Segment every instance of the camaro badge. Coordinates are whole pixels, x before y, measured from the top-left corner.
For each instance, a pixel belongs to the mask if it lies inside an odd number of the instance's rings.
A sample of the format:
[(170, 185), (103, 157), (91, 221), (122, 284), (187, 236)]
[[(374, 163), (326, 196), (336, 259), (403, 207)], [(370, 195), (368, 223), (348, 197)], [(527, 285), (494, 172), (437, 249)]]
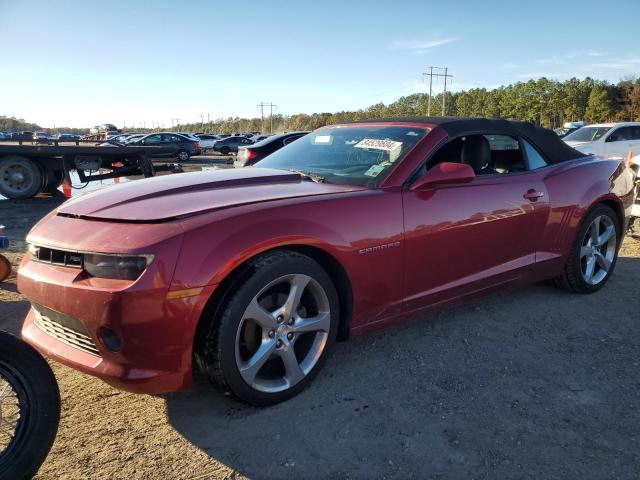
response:
[(391, 243), (380, 245), (364, 248), (359, 250), (358, 253), (363, 254), (370, 253), (386, 249), (400, 246), (400, 241), (396, 241)]

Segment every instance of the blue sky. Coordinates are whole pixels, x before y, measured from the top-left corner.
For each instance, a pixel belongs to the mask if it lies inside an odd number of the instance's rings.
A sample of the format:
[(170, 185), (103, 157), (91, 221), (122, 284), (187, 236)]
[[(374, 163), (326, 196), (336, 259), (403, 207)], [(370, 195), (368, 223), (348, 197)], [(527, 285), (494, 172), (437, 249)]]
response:
[[(216, 117), (260, 115), (256, 103), (269, 100), (278, 105), (277, 112), (287, 114), (358, 109), (381, 101), (387, 103), (407, 94), (425, 90), (420, 74), (430, 65), (446, 65), (454, 76), (452, 88), (493, 87), (544, 75), (559, 79), (590, 76), (615, 82), (624, 77), (640, 75), (640, 0), (617, 0), (611, 4), (601, 0), (516, 2), (512, 1), (336, 1), (308, 2), (130, 1), (110, 0), (106, 2), (0, 0), (0, 114), (25, 118), (45, 126), (88, 126), (107, 122), (150, 127), (154, 121), (169, 128), (173, 117), (182, 122), (198, 122), (202, 113)], [(441, 91), (440, 80), (433, 87)]]

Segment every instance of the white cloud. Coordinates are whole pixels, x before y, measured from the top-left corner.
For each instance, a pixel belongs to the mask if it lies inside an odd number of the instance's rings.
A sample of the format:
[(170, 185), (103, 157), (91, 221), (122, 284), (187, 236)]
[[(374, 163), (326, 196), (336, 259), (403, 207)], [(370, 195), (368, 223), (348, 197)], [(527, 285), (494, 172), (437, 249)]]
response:
[(403, 40), (395, 41), (389, 44), (389, 48), (395, 50), (403, 50), (408, 51), (414, 54), (424, 54), (429, 50), (434, 48), (452, 43), (460, 40), (460, 37), (448, 37), (446, 38), (442, 38), (430, 40)]

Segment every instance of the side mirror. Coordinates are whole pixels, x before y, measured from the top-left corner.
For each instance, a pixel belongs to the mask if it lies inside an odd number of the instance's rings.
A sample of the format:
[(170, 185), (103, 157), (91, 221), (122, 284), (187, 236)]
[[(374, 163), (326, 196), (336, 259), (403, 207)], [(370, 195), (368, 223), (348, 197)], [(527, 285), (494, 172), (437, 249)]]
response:
[(431, 168), (423, 175), (414, 182), (410, 187), (412, 191), (430, 188), (437, 185), (454, 184), (461, 184), (470, 182), (475, 178), (475, 174), (473, 170), (469, 165), (460, 163), (443, 162), (438, 164)]

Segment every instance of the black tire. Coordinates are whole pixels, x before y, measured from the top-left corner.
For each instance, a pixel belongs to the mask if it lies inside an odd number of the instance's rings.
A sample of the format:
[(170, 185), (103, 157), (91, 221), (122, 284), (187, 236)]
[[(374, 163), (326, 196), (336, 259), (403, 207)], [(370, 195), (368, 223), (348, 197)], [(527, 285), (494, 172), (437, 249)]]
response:
[[(36, 195), (42, 189), (43, 176), (42, 172), (38, 164), (29, 158), (17, 156), (8, 156), (0, 160), (0, 194), (8, 198), (15, 199), (21, 199), (30, 198)], [(12, 171), (17, 171), (23, 179), (17, 180), (13, 178)]]
[[(209, 320), (209, 325), (203, 332), (205, 336), (198, 352), (200, 364), (213, 384), (225, 391), (229, 391), (240, 401), (256, 406), (267, 406), (281, 402), (296, 395), (309, 385), (321, 368), (336, 338), (339, 321), (339, 304), (337, 292), (331, 279), (324, 269), (314, 260), (296, 252), (283, 250), (266, 253), (251, 260), (246, 271), (236, 280), (235, 285), (223, 299), (215, 314)], [(331, 324), (327, 342), (317, 362), (304, 378), (290, 388), (274, 393), (257, 390), (245, 382), (240, 373), (236, 361), (236, 336), (243, 313), (248, 304), (261, 289), (275, 279), (293, 273), (299, 273), (307, 275), (317, 281), (327, 295), (331, 309), (330, 320)]]
[(184, 162), (184, 161), (188, 161), (190, 157), (191, 156), (189, 152), (185, 150), (179, 150), (176, 156), (178, 160)]
[(0, 282), (2, 282), (8, 278), (11, 272), (12, 268), (11, 264), (8, 259), (4, 256), (0, 254)]
[[(595, 292), (599, 290), (607, 283), (613, 272), (618, 258), (618, 253), (622, 232), (622, 228), (615, 212), (608, 206), (601, 204), (591, 210), (585, 217), (567, 258), (563, 275), (552, 280), (555, 286), (569, 290), (576, 293), (586, 294)], [(611, 266), (604, 279), (595, 285), (587, 283), (583, 277), (580, 252), (587, 231), (594, 220), (597, 216), (607, 216), (611, 221), (615, 227), (616, 233), (616, 242), (615, 255), (612, 261)]]
[(54, 441), (57, 431), (60, 414), (60, 399), (58, 387), (54, 376), (47, 362), (30, 346), (24, 342), (5, 332), (0, 332), (0, 372), (4, 378), (0, 382), (7, 380), (17, 394), (21, 415), (15, 430), (15, 435), (4, 451), (0, 452), (0, 479), (22, 479), (31, 478), (38, 470), (44, 461)]
[(229, 155), (230, 151), (230, 148), (225, 146), (221, 148), (220, 151), (221, 154), (227, 156), (225, 155)]

